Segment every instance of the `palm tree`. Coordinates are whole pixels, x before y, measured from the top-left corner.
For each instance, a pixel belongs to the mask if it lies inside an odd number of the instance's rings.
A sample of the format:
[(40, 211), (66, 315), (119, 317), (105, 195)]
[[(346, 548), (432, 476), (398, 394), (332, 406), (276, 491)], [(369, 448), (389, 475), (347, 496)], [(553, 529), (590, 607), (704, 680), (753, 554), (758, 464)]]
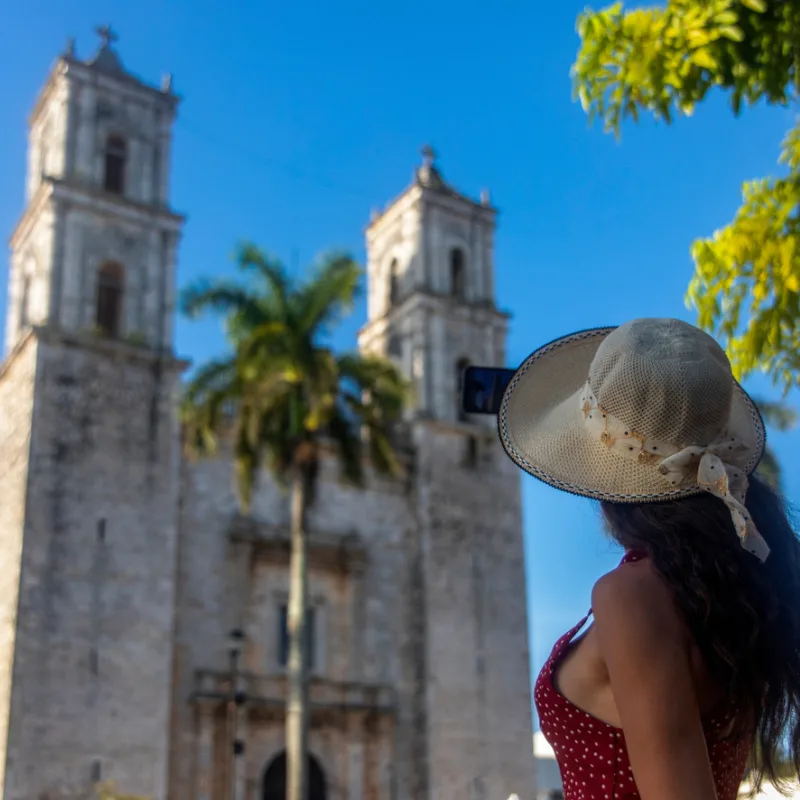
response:
[[(779, 401), (769, 401), (762, 398), (754, 397), (754, 402), (762, 416), (766, 425), (782, 432), (792, 430), (797, 424), (798, 416), (795, 409)], [(771, 448), (767, 446), (758, 468), (760, 476), (775, 489), (780, 491), (782, 487), (782, 470), (776, 455)]]
[(402, 464), (391, 442), (392, 425), (400, 418), (408, 396), (407, 386), (393, 365), (382, 358), (354, 353), (336, 354), (325, 344), (325, 337), (342, 315), (350, 310), (357, 295), (361, 271), (349, 255), (331, 254), (321, 259), (313, 279), (297, 284), (278, 261), (270, 260), (253, 246), (244, 246), (238, 254), (238, 266), (256, 281), (244, 286), (225, 282), (195, 284), (183, 293), (182, 308), (191, 317), (210, 310), (225, 315), (227, 332), (234, 350), (231, 355), (205, 364), (188, 384), (182, 411), (187, 446), (194, 455), (215, 454), (221, 436), (232, 438), (239, 494), (243, 511), (248, 512), (258, 471), (265, 465), (291, 494), (290, 517), (291, 537), (287, 719), (287, 800), (307, 800), (307, 739), (309, 715), (308, 699), (306, 515), (313, 499), (323, 444), (334, 446), (344, 478), (358, 485), (363, 482), (365, 456), (377, 472), (393, 476), (402, 475)]

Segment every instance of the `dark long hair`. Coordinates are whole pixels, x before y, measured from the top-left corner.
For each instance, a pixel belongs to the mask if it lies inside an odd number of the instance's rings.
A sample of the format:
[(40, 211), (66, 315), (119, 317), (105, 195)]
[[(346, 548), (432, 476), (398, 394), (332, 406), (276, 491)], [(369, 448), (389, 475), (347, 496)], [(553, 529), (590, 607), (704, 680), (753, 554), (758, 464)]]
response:
[(644, 550), (668, 586), (713, 679), (728, 690), (727, 700), (742, 711), (737, 718), (738, 733), (752, 735), (755, 722), (754, 756), (751, 775), (757, 787), (765, 777), (780, 787), (788, 765), (800, 773), (800, 541), (791, 527), (783, 501), (762, 479), (752, 476), (745, 503), (772, 552), (764, 564), (741, 548), (728, 510), (721, 500), (705, 493), (676, 501), (647, 504), (600, 503), (612, 537), (627, 549)]

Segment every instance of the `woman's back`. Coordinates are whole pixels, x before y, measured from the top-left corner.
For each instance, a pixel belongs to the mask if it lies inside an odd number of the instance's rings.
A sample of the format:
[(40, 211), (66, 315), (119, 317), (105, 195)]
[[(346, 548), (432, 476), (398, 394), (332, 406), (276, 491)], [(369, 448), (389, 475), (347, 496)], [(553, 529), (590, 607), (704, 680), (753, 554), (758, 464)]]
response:
[[(639, 788), (634, 777), (628, 749), (634, 748), (638, 763), (651, 762), (655, 767), (644, 773), (646, 781), (658, 782), (660, 791), (686, 794), (682, 774), (694, 774), (699, 798), (712, 789), (720, 800), (734, 800), (745, 771), (753, 737), (732, 732), (735, 709), (721, 700), (725, 692), (713, 685), (668, 593), (642, 553), (630, 552), (618, 569), (601, 579), (593, 595), (600, 612), (593, 625), (581, 638), (575, 639), (588, 617), (564, 635), (556, 644), (535, 685), (535, 699), (542, 731), (554, 750), (561, 771), (566, 799), (639, 797)], [(608, 662), (624, 665), (625, 675), (615, 675), (612, 681)], [(691, 739), (703, 738), (709, 757), (702, 757), (703, 748), (692, 747)], [(660, 666), (653, 667), (654, 659), (660, 659)], [(643, 736), (634, 735), (641, 728)]]

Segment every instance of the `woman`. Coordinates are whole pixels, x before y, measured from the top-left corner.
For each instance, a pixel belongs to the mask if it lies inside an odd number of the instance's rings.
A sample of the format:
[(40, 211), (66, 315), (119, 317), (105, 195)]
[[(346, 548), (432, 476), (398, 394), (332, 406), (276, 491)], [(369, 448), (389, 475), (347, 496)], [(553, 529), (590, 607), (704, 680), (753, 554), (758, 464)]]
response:
[(679, 320), (639, 319), (620, 327), (578, 332), (542, 347), (524, 362), (507, 389), (498, 418), (501, 438), (508, 455), (524, 470), (559, 489), (600, 500), (606, 527), (626, 551), (620, 567), (599, 580), (592, 593), (592, 626), (579, 635), (586, 618), (557, 643), (536, 684), (535, 697), (542, 731), (552, 746), (561, 769), (566, 800), (609, 800), (640, 796), (648, 800), (734, 800), (753, 749), (758, 753), (753, 777), (775, 779), (780, 758), (800, 766), (800, 545), (775, 494), (753, 475), (765, 448), (764, 425), (753, 403), (733, 378), (725, 353), (709, 335)]

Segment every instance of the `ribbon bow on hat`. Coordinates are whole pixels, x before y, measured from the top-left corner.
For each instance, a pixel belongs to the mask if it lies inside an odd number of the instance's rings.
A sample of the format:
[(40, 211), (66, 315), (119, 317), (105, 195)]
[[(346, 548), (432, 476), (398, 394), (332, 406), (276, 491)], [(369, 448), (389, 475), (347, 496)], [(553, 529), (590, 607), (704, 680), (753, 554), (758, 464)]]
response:
[(726, 455), (748, 449), (736, 439), (727, 438), (722, 442), (705, 447), (690, 446), (664, 459), (659, 466), (659, 472), (672, 481), (681, 482), (690, 477), (696, 466), (696, 483), (699, 487), (722, 500), (728, 508), (742, 547), (763, 562), (768, 558), (770, 549), (758, 530), (744, 504), (748, 483), (747, 475), (744, 471), (723, 461)]

